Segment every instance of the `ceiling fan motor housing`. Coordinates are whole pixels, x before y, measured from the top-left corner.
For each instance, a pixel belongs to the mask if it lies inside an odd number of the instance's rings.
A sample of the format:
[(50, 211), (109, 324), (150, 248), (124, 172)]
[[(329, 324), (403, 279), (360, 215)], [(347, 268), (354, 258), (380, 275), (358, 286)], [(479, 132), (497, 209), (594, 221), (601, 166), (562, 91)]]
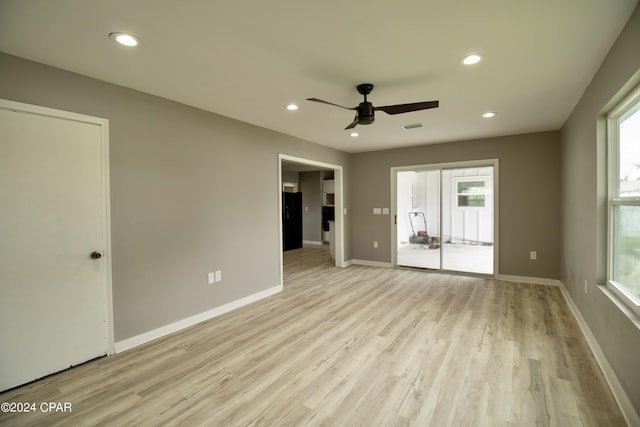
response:
[(359, 104), (357, 109), (358, 115), (358, 124), (363, 125), (370, 124), (374, 122), (374, 108), (371, 102), (363, 102)]

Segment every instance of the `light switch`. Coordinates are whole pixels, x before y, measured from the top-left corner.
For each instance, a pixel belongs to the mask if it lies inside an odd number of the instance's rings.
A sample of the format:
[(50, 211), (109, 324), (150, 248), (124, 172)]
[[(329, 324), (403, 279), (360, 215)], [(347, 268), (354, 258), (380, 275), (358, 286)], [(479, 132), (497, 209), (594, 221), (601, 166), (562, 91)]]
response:
[(382, 214), (387, 215), (389, 215), (389, 208), (382, 208)]
[(381, 208), (373, 208), (373, 214), (376, 215), (380, 215), (381, 213)]
[(210, 284), (215, 283), (216, 279), (215, 278), (215, 273), (213, 272), (209, 273), (208, 274), (208, 284)]

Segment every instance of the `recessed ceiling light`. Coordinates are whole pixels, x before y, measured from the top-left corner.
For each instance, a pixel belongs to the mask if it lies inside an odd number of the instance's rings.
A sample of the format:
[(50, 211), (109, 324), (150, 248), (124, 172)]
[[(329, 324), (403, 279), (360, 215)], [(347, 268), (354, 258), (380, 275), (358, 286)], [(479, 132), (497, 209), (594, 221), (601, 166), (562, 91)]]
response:
[(470, 65), (475, 64), (481, 61), (482, 60), (482, 56), (478, 54), (472, 54), (463, 58), (461, 62), (465, 65)]
[(353, 132), (349, 134), (351, 135), (350, 136), (355, 138), (356, 137), (360, 136), (359, 135), (359, 133), (357, 132)]
[(299, 109), (298, 105), (294, 104), (290, 104), (286, 106), (287, 109), (291, 111), (294, 111)]
[(496, 113), (494, 112), (487, 112), (483, 114), (482, 117), (487, 118), (491, 118), (496, 116)]
[(140, 38), (136, 36), (127, 33), (117, 32), (109, 33), (109, 37), (117, 42), (122, 45), (130, 47), (134, 47), (143, 44)]

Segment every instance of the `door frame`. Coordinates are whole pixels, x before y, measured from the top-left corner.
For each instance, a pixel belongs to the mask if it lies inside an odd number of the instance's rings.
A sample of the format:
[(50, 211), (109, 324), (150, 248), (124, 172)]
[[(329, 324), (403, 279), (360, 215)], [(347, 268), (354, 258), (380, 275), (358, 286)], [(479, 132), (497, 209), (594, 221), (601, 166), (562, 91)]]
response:
[(103, 249), (104, 275), (102, 282), (105, 298), (105, 328), (106, 346), (105, 351), (108, 356), (115, 353), (114, 329), (113, 324), (113, 303), (112, 280), (111, 245), (110, 198), (109, 147), (109, 123), (107, 119), (61, 110), (3, 99), (0, 99), (0, 108), (44, 116), (96, 125), (100, 127), (100, 136), (102, 167), (102, 180), (103, 212), (104, 218), (102, 230), (102, 238), (105, 245)]
[(282, 232), (282, 216), (281, 212), (282, 206), (282, 165), (283, 161), (292, 162), (310, 166), (315, 166), (326, 169), (332, 169), (334, 172), (335, 197), (334, 195), (335, 217), (335, 267), (346, 267), (344, 256), (344, 217), (343, 184), (343, 166), (302, 158), (280, 153), (278, 153), (277, 169), (278, 173), (278, 210), (279, 231), (280, 277), (280, 284), (283, 285), (283, 255)]
[[(396, 219), (398, 214), (397, 209), (397, 173), (405, 171), (414, 171), (422, 169), (449, 169), (493, 166), (494, 170), (493, 177), (493, 237), (494, 243), (493, 272), (492, 277), (499, 275), (499, 187), (499, 159), (496, 158), (486, 159), (440, 163), (412, 165), (406, 166), (396, 166), (390, 168), (390, 182), (392, 215), (390, 215), (391, 241), (391, 263), (394, 268), (398, 268), (397, 253), (397, 223)], [(440, 269), (434, 271), (449, 271)], [(442, 210), (442, 203), (440, 203), (440, 210)], [(442, 211), (439, 216), (442, 218)], [(440, 184), (442, 189), (442, 181)]]
[[(450, 202), (449, 210), (451, 214), (449, 219), (451, 230), (451, 237), (456, 235), (456, 229), (457, 221), (455, 221), (455, 213), (456, 209), (460, 209), (463, 216), (463, 231), (465, 228), (465, 211), (470, 212), (477, 211), (482, 208), (471, 206), (466, 206), (462, 207), (458, 205), (458, 197), (453, 197), (453, 195), (459, 195), (458, 190), (458, 184), (462, 182), (482, 181), (486, 189), (487, 187), (487, 182), (489, 179), (493, 180), (493, 176), (489, 178), (481, 176), (460, 176), (456, 177), (451, 177), (451, 184), (456, 187), (451, 189), (452, 195)], [(464, 231), (462, 235), (462, 240), (467, 240)], [(495, 224), (492, 224), (492, 228), (495, 228)], [(478, 237), (477, 241), (481, 241)], [(494, 246), (496, 242), (492, 242)], [(491, 198), (494, 196), (491, 193)], [(493, 193), (493, 187), (491, 189)]]

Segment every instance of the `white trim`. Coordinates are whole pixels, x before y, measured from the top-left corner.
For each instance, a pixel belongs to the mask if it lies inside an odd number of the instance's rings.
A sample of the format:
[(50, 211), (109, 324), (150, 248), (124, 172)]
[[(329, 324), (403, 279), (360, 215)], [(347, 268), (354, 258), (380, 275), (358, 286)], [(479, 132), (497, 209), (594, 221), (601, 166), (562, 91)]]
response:
[(607, 285), (605, 286), (598, 286), (597, 288), (619, 309), (638, 330), (640, 330), (640, 315), (628, 305), (627, 299), (621, 297), (617, 291), (613, 288)]
[(368, 266), (375, 267), (388, 268), (392, 268), (392, 263), (388, 262), (382, 262), (365, 260), (353, 259), (351, 261), (350, 259), (350, 264)]
[(105, 271), (103, 283), (105, 295), (105, 319), (106, 355), (115, 354), (114, 337), (113, 304), (112, 279), (111, 248), (110, 196), (109, 136), (109, 120), (102, 118), (56, 109), (8, 100), (0, 98), (0, 108), (16, 111), (22, 111), (34, 114), (96, 125), (100, 127), (102, 171), (103, 213), (104, 222), (102, 232), (102, 236), (105, 247), (101, 248)]
[(640, 197), (620, 197), (620, 139), (619, 128), (621, 119), (625, 118), (632, 114), (636, 114), (640, 109), (640, 85), (635, 88), (609, 111), (606, 117), (607, 135), (607, 182), (607, 272), (607, 287), (609, 291), (614, 293), (636, 316), (640, 315), (640, 306), (638, 298), (630, 292), (623, 284), (613, 281), (614, 255), (614, 246), (613, 241), (615, 236), (613, 211), (615, 206), (640, 206)]
[(303, 240), (303, 244), (312, 245), (322, 246), (322, 241), (321, 241)]
[(635, 295), (630, 292), (623, 286), (612, 280), (608, 280), (606, 285), (606, 289), (616, 295), (614, 296), (623, 303), (624, 303), (625, 307), (631, 311), (633, 315), (624, 311), (625, 313), (632, 321), (640, 316), (640, 301)]
[(546, 285), (549, 286), (561, 286), (561, 281), (556, 279), (540, 278), (523, 276), (496, 274), (495, 277), (496, 280), (521, 283), (530, 284)]
[(186, 328), (221, 315), (281, 292), (283, 288), (282, 284), (251, 295), (250, 295), (215, 308), (189, 317), (152, 330), (123, 340), (115, 343), (115, 349), (117, 353), (122, 352)]
[(106, 300), (106, 311), (107, 347), (107, 355), (115, 354), (115, 343), (114, 332), (113, 309), (112, 270), (111, 244), (110, 197), (110, 173), (109, 150), (109, 122), (105, 118), (101, 128), (103, 171), (102, 169), (103, 181), (103, 185), (105, 221), (103, 228), (105, 247), (104, 252), (106, 256), (104, 258), (106, 273), (105, 282)]
[[(576, 320), (603, 374), (626, 421), (629, 426), (640, 426), (640, 416), (635, 410), (631, 401), (628, 397), (595, 337), (562, 282), (560, 282), (559, 287), (563, 296)], [(601, 286), (597, 286), (607, 295), (608, 290)]]

